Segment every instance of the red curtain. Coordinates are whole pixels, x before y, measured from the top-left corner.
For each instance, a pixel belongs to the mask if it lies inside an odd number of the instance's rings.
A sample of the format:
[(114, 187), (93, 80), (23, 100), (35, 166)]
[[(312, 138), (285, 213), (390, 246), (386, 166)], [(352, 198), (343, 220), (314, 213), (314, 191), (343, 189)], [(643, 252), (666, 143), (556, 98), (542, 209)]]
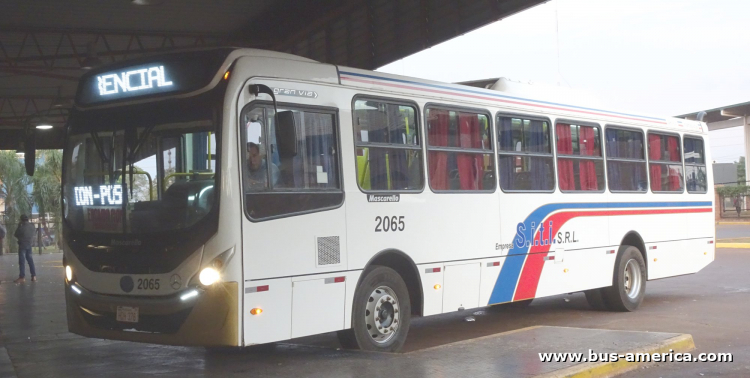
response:
[[(679, 162), (680, 160), (677, 137), (669, 136), (667, 138), (667, 144), (669, 155), (669, 160), (672, 161)], [(677, 170), (669, 169), (668, 178), (669, 186), (669, 190), (674, 191), (679, 191), (681, 188), (680, 182), (680, 178), (679, 174)]]
[[(430, 151), (428, 156), (429, 176), (431, 187), (437, 190), (446, 190), (450, 189), (449, 185), (447, 164), (448, 156), (446, 152), (438, 151)], [(429, 144), (433, 146), (440, 146), (444, 147), (448, 145), (449, 122), (450, 122), (448, 111), (438, 110), (429, 110)]]
[[(651, 134), (648, 136), (649, 152), (649, 160), (661, 160), (661, 137), (658, 135)], [(656, 191), (662, 190), (662, 186), (661, 175), (662, 169), (661, 165), (657, 164), (650, 164), (651, 190)]]
[[(585, 160), (581, 160), (579, 163), (579, 177), (581, 190), (598, 190), (598, 185), (595, 165), (595, 161)], [(581, 155), (586, 156), (596, 156), (595, 150), (596, 148), (595, 132), (593, 127), (581, 126), (579, 128), (579, 143)]]
[[(561, 158), (558, 161), (558, 167), (559, 185), (561, 190), (575, 190), (573, 160)], [(572, 141), (570, 125), (566, 124), (556, 124), (557, 144), (557, 148), (558, 154), (572, 155)]]
[[(483, 163), (482, 159), (483, 155), (477, 154), (463, 154), (459, 153), (457, 156), (457, 165), (459, 176), (461, 190), (482, 190)], [(459, 139), (460, 147), (482, 149), (482, 143), (478, 115), (467, 113), (459, 113), (458, 121), (459, 123)]]

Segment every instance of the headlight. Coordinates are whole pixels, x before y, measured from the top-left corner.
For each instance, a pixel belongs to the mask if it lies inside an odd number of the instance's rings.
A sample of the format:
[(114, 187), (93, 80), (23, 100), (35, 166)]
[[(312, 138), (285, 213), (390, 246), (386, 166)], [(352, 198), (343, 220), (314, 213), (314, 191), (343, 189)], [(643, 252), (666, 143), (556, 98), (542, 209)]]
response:
[(219, 272), (215, 269), (211, 267), (206, 267), (200, 272), (199, 279), (202, 285), (209, 286), (213, 284), (219, 280), (220, 276)]
[(71, 282), (73, 278), (73, 274), (72, 269), (70, 266), (65, 266), (65, 276), (68, 282)]

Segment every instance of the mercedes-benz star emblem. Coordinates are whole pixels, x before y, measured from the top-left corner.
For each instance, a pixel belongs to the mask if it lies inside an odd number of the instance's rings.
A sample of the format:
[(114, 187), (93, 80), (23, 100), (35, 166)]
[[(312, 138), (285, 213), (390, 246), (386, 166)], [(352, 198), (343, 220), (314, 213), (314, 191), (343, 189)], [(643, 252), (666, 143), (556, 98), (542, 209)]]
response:
[(170, 277), (172, 278), (170, 280), (171, 286), (174, 290), (178, 290), (181, 286), (181, 278), (179, 275), (175, 274), (174, 275)]
[(120, 280), (120, 286), (123, 291), (127, 293), (131, 292), (134, 288), (134, 284), (133, 279), (129, 276), (123, 276)]

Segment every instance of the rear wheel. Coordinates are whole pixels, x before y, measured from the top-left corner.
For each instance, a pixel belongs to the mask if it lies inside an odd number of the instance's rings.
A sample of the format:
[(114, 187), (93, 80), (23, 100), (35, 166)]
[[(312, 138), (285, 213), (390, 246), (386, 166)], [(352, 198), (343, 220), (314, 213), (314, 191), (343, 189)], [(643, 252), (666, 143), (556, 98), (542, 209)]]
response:
[(353, 304), (352, 319), (352, 329), (339, 332), (339, 338), (343, 347), (351, 347), (358, 346), (360, 349), (374, 351), (395, 352), (401, 349), (405, 341), (409, 329), (411, 312), (409, 295), (404, 281), (396, 271), (390, 268), (382, 266), (376, 266), (366, 272), (355, 292)]
[(639, 250), (633, 246), (621, 246), (618, 252), (618, 257), (616, 261), (612, 287), (600, 289), (604, 300), (609, 308), (616, 311), (633, 311), (638, 308), (642, 301), (645, 294), (646, 283), (647, 279), (645, 262)]

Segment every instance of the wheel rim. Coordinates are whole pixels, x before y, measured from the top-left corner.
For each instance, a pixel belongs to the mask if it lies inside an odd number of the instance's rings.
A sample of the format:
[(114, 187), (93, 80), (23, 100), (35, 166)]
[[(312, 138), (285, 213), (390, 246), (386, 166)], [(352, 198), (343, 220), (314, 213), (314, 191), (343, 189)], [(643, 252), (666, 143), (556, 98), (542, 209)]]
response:
[(632, 299), (636, 299), (640, 293), (641, 283), (642, 278), (640, 266), (635, 259), (630, 259), (626, 264), (624, 271), (624, 283), (623, 288), (625, 293), (628, 297)]
[(400, 315), (400, 308), (398, 298), (393, 290), (386, 286), (378, 286), (369, 296), (365, 311), (365, 322), (368, 333), (373, 341), (380, 344), (385, 343), (392, 339), (398, 331)]

